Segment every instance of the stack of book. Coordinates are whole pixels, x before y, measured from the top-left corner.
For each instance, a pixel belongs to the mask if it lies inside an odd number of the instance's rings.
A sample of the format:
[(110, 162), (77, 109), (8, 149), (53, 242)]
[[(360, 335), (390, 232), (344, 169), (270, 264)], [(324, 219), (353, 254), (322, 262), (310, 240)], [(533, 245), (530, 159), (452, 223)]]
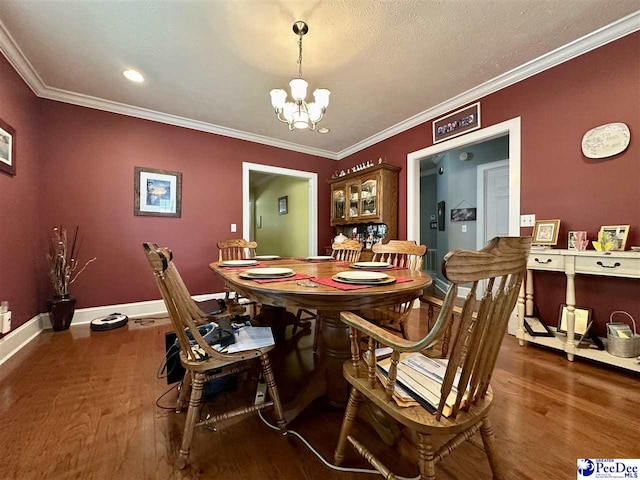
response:
[[(431, 413), (435, 413), (440, 402), (442, 384), (449, 360), (429, 358), (417, 351), (416, 353), (401, 354), (397, 370), (397, 377), (393, 397), (394, 401), (401, 407), (421, 406)], [(377, 375), (382, 384), (386, 386), (389, 368), (391, 364), (390, 352), (376, 351), (377, 363)], [(457, 386), (460, 376), (460, 369), (458, 369), (452, 389), (447, 398), (443, 413), (445, 417), (449, 417), (458, 394)], [(465, 400), (463, 398), (462, 407)]]

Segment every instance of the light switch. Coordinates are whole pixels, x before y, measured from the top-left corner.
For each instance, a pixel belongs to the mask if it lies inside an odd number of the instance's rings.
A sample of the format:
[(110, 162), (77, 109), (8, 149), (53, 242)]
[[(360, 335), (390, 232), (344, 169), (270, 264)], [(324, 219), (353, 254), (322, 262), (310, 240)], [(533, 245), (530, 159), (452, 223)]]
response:
[(525, 215), (521, 215), (520, 218), (520, 226), (523, 227), (533, 227), (535, 224), (535, 214), (529, 214)]
[(231, 232), (236, 232), (237, 230), (237, 224), (231, 224)]
[(466, 225), (462, 225), (461, 228), (462, 233), (466, 233), (467, 231), (467, 227)]

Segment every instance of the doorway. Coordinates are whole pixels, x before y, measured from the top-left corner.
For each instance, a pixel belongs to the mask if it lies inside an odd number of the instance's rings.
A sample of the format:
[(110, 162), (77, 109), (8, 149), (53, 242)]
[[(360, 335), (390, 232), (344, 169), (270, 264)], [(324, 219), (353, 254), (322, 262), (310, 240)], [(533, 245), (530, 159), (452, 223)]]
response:
[[(316, 173), (302, 171), (266, 165), (243, 162), (243, 190), (242, 194), (243, 202), (243, 225), (242, 236), (246, 239), (251, 239), (255, 234), (255, 227), (260, 226), (261, 220), (253, 216), (255, 205), (251, 197), (251, 174), (256, 172), (275, 177), (289, 177), (306, 182), (308, 192), (307, 196), (308, 204), (307, 213), (304, 222), (296, 222), (296, 228), (301, 229), (305, 223), (308, 227), (308, 233), (307, 250), (304, 256), (317, 254), (317, 222), (318, 186)], [(287, 200), (287, 212), (283, 218), (288, 218), (289, 213), (294, 206)], [(268, 252), (269, 255), (274, 252)]]

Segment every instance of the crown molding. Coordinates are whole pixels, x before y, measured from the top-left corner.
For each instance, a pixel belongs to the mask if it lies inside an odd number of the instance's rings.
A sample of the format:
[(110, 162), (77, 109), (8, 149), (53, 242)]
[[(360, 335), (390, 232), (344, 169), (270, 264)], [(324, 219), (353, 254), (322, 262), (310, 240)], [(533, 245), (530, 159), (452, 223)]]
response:
[(90, 96), (71, 92), (46, 85), (21, 50), (2, 22), (0, 20), (0, 50), (10, 63), (36, 95), (40, 97), (62, 102), (201, 131), (334, 160), (340, 160), (366, 148), (458, 108), (523, 80), (634, 32), (640, 30), (640, 10), (586, 35), (570, 43), (507, 72), (446, 101), (394, 125), (339, 152), (335, 152), (306, 146), (186, 118)]
[(634, 32), (640, 30), (640, 10), (619, 20), (590, 33), (578, 39), (496, 77), (438, 105), (413, 116), (388, 128), (341, 151), (336, 155), (339, 160), (389, 138), (440, 116), (535, 75)]

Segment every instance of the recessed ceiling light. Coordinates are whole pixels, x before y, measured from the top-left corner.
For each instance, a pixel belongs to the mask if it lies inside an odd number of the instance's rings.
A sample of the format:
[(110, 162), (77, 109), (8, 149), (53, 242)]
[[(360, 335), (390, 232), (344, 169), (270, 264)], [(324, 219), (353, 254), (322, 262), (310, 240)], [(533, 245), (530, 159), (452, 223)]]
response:
[(322, 127), (318, 129), (318, 133), (322, 134), (326, 134), (330, 132), (330, 129), (325, 127)]
[(142, 83), (146, 80), (145, 79), (142, 74), (135, 70), (130, 69), (126, 69), (128, 70), (123, 71), (123, 75), (129, 80), (136, 83)]

